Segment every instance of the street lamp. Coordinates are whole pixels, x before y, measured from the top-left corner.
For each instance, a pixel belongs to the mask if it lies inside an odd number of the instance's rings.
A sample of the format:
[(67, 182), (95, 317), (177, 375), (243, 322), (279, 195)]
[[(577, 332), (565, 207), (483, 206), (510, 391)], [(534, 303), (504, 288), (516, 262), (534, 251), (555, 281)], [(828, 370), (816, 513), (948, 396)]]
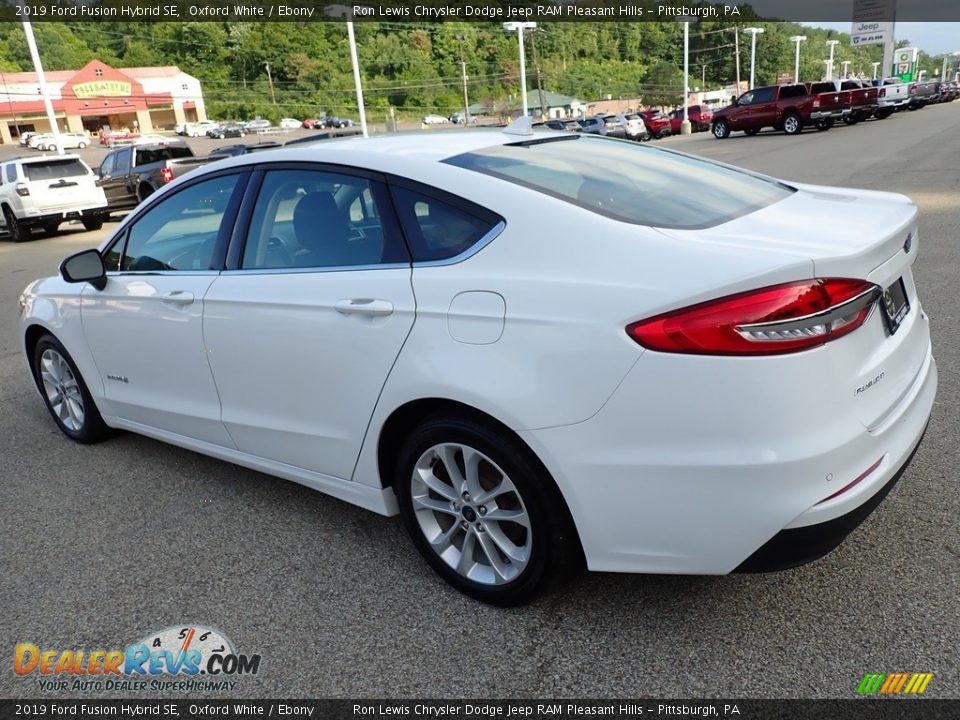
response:
[(834, 50), (835, 46), (839, 44), (839, 40), (827, 40), (826, 43), (829, 49), (829, 58), (827, 76), (828, 81), (833, 79), (834, 57)]
[(790, 41), (795, 43), (795, 65), (794, 82), (799, 84), (800, 80), (799, 72), (800, 54), (800, 44), (808, 38), (805, 36), (799, 35), (790, 37)]
[(709, 64), (708, 63), (704, 63), (703, 65), (702, 63), (702, 71), (701, 88), (704, 92), (705, 90), (705, 71)]
[(524, 40), (524, 33), (526, 29), (531, 29), (536, 28), (537, 22), (505, 22), (503, 25), (504, 30), (508, 32), (517, 32), (518, 36), (519, 46), (520, 75), (523, 116), (528, 116), (528, 106), (526, 82)]
[(882, 64), (880, 62), (872, 62), (872, 79), (877, 79), (877, 71), (878, 67)]
[(349, 44), (355, 87), (361, 130), (364, 137), (369, 137), (364, 104), (359, 64), (353, 21), (355, 11), (365, 9), (366, 6), (358, 5), (350, 7), (342, 5), (330, 5), (324, 9), (324, 14), (330, 17), (340, 17), (345, 18), (347, 27)]
[(764, 28), (752, 27), (748, 27), (743, 30), (751, 35), (751, 62), (750, 83), (750, 87), (753, 88), (755, 79), (755, 65), (756, 43), (756, 36), (764, 32)]
[(851, 61), (847, 60), (841, 62), (842, 67), (841, 74), (842, 79), (846, 79), (848, 75), (848, 67)]
[(467, 126), (470, 122), (469, 110), (467, 77), (463, 46), (463, 42), (467, 37), (462, 34), (457, 34), (456, 38), (459, 44), (460, 55), (462, 75), (464, 102), (464, 125)]

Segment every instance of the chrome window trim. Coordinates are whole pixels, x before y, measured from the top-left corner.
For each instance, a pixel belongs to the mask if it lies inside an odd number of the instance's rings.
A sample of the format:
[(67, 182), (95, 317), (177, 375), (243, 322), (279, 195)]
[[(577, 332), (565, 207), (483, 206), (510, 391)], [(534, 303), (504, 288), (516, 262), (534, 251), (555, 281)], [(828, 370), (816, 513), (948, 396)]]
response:
[(215, 276), (221, 274), (221, 271), (215, 270), (170, 270), (150, 271), (146, 270), (140, 271), (125, 270), (127, 271), (118, 270), (116, 271), (106, 271), (106, 277), (137, 276), (175, 276), (179, 277), (186, 276)]
[(468, 259), (480, 251), (488, 245), (502, 233), (506, 227), (506, 222), (501, 220), (483, 236), (468, 248), (459, 254), (445, 259), (426, 261), (413, 261), (413, 268), (442, 266), (458, 264)]
[(222, 274), (227, 275), (247, 274), (252, 275), (265, 275), (321, 273), (389, 269), (410, 269), (410, 262), (402, 262), (400, 263), (383, 263), (356, 265), (347, 265), (320, 267), (272, 268), (253, 268), (224, 270)]

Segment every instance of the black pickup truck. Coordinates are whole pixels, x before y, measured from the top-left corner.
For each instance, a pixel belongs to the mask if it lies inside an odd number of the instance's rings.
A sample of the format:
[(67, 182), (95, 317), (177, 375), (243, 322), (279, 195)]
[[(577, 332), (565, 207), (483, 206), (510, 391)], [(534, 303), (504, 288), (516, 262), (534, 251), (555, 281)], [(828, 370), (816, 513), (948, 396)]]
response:
[(133, 208), (165, 184), (203, 164), (210, 162), (210, 158), (197, 158), (186, 144), (180, 141), (135, 144), (117, 149), (109, 153), (94, 171), (97, 176), (97, 185), (103, 188), (110, 212)]

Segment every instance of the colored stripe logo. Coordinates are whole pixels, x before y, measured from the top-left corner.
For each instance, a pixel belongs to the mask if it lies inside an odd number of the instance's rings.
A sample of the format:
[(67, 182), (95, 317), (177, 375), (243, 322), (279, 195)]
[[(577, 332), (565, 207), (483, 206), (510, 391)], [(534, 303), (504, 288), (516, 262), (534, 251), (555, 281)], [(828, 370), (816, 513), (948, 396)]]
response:
[(933, 673), (866, 673), (857, 688), (856, 693), (862, 695), (875, 694), (886, 695), (909, 694), (923, 694), (933, 677)]

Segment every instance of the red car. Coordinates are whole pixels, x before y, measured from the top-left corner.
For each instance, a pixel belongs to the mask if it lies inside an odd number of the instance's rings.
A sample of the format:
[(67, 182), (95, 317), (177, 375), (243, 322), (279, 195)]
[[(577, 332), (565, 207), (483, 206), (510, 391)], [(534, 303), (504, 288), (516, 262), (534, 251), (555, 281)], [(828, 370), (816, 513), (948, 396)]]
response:
[[(693, 105), (687, 107), (688, 117), (693, 132), (709, 130), (713, 117), (712, 111), (707, 105)], [(680, 134), (683, 120), (683, 111), (681, 108), (670, 113), (671, 130), (672, 134)]]
[(659, 138), (671, 135), (671, 122), (669, 117), (658, 111), (642, 111), (637, 113), (643, 120), (647, 130), (651, 138)]

